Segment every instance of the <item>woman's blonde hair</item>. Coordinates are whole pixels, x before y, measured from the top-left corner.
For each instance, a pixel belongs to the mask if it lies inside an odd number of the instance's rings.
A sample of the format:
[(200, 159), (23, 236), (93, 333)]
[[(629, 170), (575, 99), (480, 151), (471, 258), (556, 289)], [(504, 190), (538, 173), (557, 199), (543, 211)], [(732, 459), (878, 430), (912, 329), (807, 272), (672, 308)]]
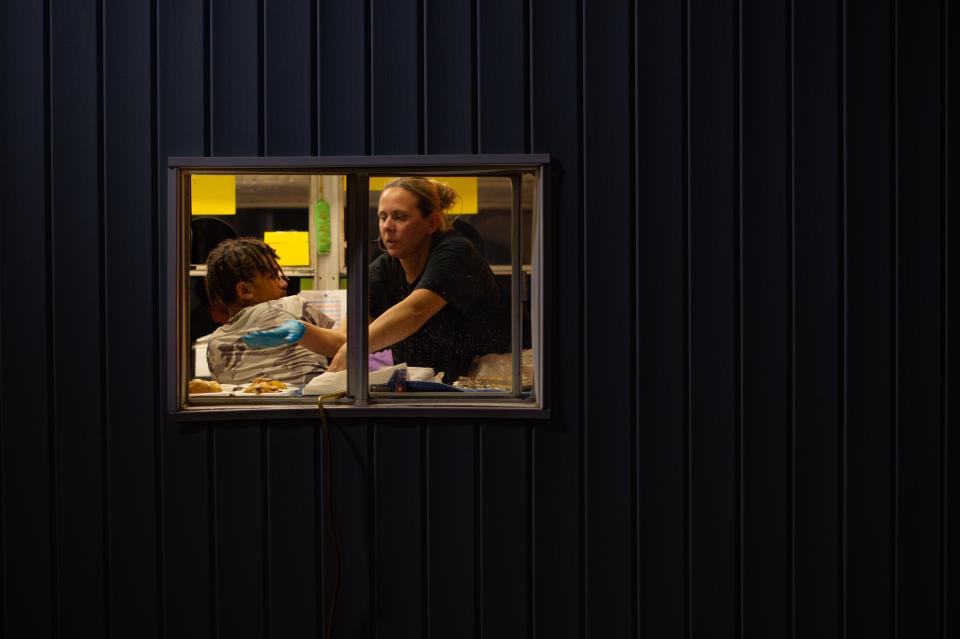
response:
[(449, 211), (459, 198), (458, 193), (447, 184), (424, 177), (407, 176), (393, 179), (384, 186), (383, 191), (392, 188), (402, 188), (416, 197), (418, 202), (418, 206), (424, 218), (429, 218), (432, 214), (437, 214), (438, 230), (445, 231), (451, 229), (451, 222), (448, 217)]

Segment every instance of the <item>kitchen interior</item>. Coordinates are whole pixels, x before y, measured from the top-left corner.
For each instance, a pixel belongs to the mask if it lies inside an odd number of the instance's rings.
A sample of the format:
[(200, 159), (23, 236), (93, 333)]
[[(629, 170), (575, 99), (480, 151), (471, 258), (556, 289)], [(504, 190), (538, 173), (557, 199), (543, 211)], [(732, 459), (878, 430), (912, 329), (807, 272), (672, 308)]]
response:
[[(205, 339), (219, 324), (207, 299), (204, 282), (206, 256), (221, 240), (243, 237), (258, 237), (277, 251), (280, 265), (288, 279), (287, 295), (297, 294), (314, 304), (340, 325), (346, 314), (346, 290), (349, 283), (346, 260), (347, 181), (343, 175), (290, 174), (230, 174), (197, 172), (190, 175), (190, 238), (189, 297), (190, 377), (209, 379)], [(511, 224), (512, 189), (509, 177), (485, 176), (435, 177), (453, 186), (461, 197), (450, 214), (456, 228), (478, 246), (500, 283), (509, 290), (511, 275)], [(524, 303), (528, 312), (535, 185), (534, 177), (526, 174), (522, 181), (521, 236)], [(370, 177), (368, 222), (370, 261), (382, 252), (377, 244), (378, 233), (377, 214), (380, 192), (391, 177)]]

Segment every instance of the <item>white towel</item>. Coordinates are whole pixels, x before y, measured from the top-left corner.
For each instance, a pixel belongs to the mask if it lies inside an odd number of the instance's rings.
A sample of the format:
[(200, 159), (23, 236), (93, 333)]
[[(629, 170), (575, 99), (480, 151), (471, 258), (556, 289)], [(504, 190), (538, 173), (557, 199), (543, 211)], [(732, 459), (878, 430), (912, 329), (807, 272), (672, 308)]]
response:
[[(370, 384), (387, 384), (395, 370), (402, 369), (407, 369), (407, 379), (411, 381), (442, 381), (442, 372), (436, 375), (432, 368), (418, 367), (409, 367), (404, 363), (394, 365), (369, 372), (368, 379)], [(333, 372), (325, 372), (314, 378), (303, 387), (302, 396), (323, 395), (346, 391), (347, 370)]]

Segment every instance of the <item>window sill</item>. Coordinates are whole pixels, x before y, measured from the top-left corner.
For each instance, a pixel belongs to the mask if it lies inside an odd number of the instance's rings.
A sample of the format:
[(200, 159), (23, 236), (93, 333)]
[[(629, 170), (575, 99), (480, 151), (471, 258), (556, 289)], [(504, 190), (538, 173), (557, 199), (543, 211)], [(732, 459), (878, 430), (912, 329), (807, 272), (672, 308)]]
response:
[[(400, 401), (378, 400), (365, 406), (356, 406), (351, 403), (331, 403), (324, 406), (332, 419), (444, 419), (457, 418), (482, 420), (491, 419), (514, 419), (537, 420), (549, 419), (551, 411), (530, 400), (503, 400), (436, 402), (409, 400)], [(315, 398), (278, 398), (274, 401), (258, 399), (256, 404), (244, 405), (213, 403), (206, 405), (195, 404), (168, 413), (169, 421), (178, 422), (236, 421), (286, 419), (312, 419), (320, 417)]]

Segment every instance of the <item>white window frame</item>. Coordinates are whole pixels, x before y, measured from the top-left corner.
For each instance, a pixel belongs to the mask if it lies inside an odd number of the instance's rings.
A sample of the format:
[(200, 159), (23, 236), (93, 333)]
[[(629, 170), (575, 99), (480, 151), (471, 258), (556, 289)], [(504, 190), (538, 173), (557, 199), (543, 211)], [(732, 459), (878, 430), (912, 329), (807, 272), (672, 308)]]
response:
[[(521, 155), (366, 156), (289, 158), (245, 157), (170, 157), (168, 163), (166, 247), (161, 251), (166, 329), (165, 407), (171, 418), (178, 421), (295, 418), (316, 415), (318, 398), (258, 398), (257, 403), (208, 404), (190, 401), (187, 391), (189, 376), (189, 242), (189, 184), (192, 173), (332, 174), (347, 175), (348, 218), (346, 224), (348, 285), (347, 294), (348, 350), (347, 396), (324, 405), (339, 416), (368, 417), (430, 417), (549, 418), (549, 369), (545, 360), (548, 352), (549, 272), (549, 155)], [(511, 225), (512, 373), (513, 387), (510, 393), (395, 393), (371, 395), (368, 383), (367, 355), (368, 247), (369, 177), (374, 176), (415, 175), (440, 176), (468, 175), (510, 177), (514, 186)], [(521, 301), (523, 290), (521, 239), (521, 175), (532, 174), (536, 183), (530, 277), (531, 341), (534, 357), (533, 397), (521, 394), (521, 350), (522, 344)]]

